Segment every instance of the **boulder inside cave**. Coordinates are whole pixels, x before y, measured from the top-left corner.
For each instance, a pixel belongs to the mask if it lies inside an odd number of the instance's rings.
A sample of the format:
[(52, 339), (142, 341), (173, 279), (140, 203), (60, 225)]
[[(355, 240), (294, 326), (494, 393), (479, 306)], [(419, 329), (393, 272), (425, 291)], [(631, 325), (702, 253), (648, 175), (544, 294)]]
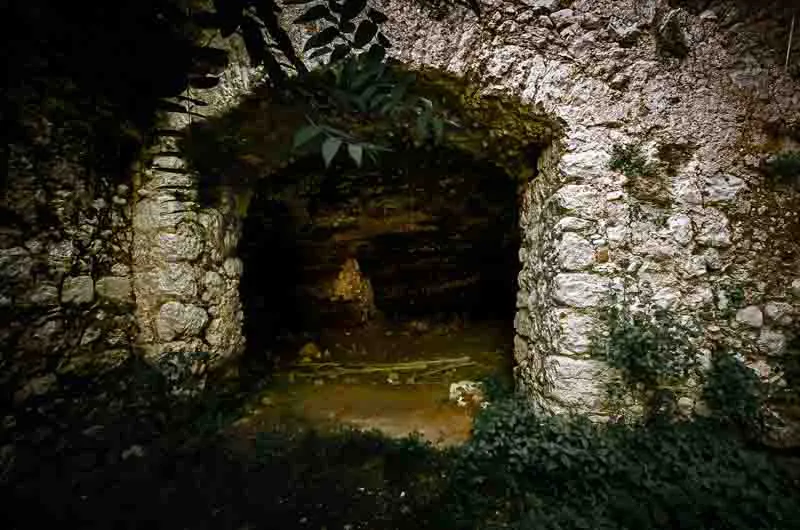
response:
[[(476, 160), (454, 149), (409, 151), (382, 156), (380, 166), (360, 170), (341, 164), (322, 171), (317, 160), (299, 161), (261, 183), (250, 203), (239, 251), (245, 265), (241, 288), (249, 357), (286, 363), (403, 363), (424, 359), (467, 359), (473, 374), (510, 360), (518, 267), (517, 182), (491, 163)], [(413, 373), (378, 373), (382, 379), (413, 377)]]

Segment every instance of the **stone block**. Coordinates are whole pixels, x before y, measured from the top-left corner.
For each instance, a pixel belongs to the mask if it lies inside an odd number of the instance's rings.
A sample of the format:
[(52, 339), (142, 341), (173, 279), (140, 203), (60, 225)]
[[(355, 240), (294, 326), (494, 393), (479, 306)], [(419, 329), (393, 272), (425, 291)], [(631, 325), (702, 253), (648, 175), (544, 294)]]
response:
[(85, 275), (86, 276), (69, 277), (65, 278), (61, 290), (61, 302), (67, 304), (87, 304), (92, 302), (94, 298), (94, 282), (91, 276)]
[(109, 276), (98, 279), (96, 283), (96, 289), (98, 297), (109, 300), (116, 303), (124, 304), (133, 302), (132, 295), (132, 288), (130, 277)]
[(193, 337), (199, 335), (202, 330), (208, 321), (208, 315), (202, 307), (173, 301), (174, 302), (168, 302), (161, 306), (157, 320), (156, 325), (159, 337), (165, 341), (171, 341), (177, 338), (184, 337)]
[(554, 280), (554, 297), (557, 302), (568, 306), (580, 308), (593, 307), (600, 305), (603, 301), (609, 291), (609, 283), (607, 279), (601, 276), (588, 273), (559, 273)]

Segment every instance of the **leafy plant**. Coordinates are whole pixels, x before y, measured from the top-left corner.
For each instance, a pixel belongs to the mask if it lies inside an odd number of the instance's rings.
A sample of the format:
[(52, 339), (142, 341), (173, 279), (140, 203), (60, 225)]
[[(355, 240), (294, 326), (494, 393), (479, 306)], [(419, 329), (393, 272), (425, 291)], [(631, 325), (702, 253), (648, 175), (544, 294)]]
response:
[[(743, 443), (722, 429), (714, 421), (701, 419), (685, 422), (664, 422), (648, 425), (598, 424), (581, 417), (541, 416), (526, 401), (512, 400), (496, 403), (477, 417), (472, 439), (456, 454), (447, 489), (438, 504), (448, 507), (437, 522), (436, 528), (709, 528), (758, 528), (781, 527), (798, 512), (791, 499), (780, 499), (783, 488), (792, 487), (793, 481), (763, 455), (747, 451)], [(761, 511), (757, 506), (770, 506)]]
[(756, 436), (763, 431), (763, 416), (766, 394), (766, 388), (754, 371), (746, 366), (739, 356), (718, 352), (712, 359), (711, 367), (705, 375), (705, 382), (703, 386), (702, 397), (714, 417), (722, 422), (736, 427), (749, 436)]
[(677, 402), (689, 379), (699, 373), (699, 354), (691, 341), (692, 334), (666, 311), (659, 311), (652, 315), (631, 312), (612, 305), (605, 313), (609, 333), (607, 337), (595, 337), (592, 351), (593, 355), (606, 361), (612, 367), (618, 370), (624, 392), (620, 393), (620, 388), (611, 388), (613, 398), (621, 398), (627, 392), (644, 405), (646, 415), (651, 416), (674, 412)]
[[(380, 29), (380, 25), (388, 20), (385, 14), (373, 8), (367, 8), (367, 0), (290, 0), (286, 4), (314, 4), (295, 20), (295, 24), (319, 23), (328, 22), (322, 29), (307, 40), (304, 47), (304, 52), (310, 52), (309, 59), (329, 55), (329, 63), (334, 63), (343, 59), (356, 50), (365, 50), (369, 46), (367, 53), (380, 60), (384, 58), (390, 43), (388, 39)], [(363, 15), (362, 19), (356, 24), (355, 20)]]
[(630, 143), (623, 145), (617, 144), (612, 147), (612, 152), (608, 165), (609, 169), (620, 172), (628, 178), (626, 185), (632, 195), (642, 200), (658, 203), (669, 203), (670, 199), (668, 190), (660, 174), (658, 165), (648, 160), (639, 143)]
[(800, 182), (800, 151), (792, 151), (781, 153), (774, 156), (766, 163), (765, 169), (768, 176), (777, 182), (784, 183)]

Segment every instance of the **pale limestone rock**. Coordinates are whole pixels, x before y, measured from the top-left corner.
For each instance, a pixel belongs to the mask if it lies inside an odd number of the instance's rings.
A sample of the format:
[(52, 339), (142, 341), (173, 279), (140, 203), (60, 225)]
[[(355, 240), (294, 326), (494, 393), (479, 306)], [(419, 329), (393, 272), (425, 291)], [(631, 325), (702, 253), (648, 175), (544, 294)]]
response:
[(533, 8), (535, 13), (551, 13), (558, 10), (560, 6), (560, 0), (522, 0), (522, 3), (529, 7)]
[(79, 276), (75, 277), (68, 277), (64, 279), (61, 292), (61, 299), (62, 303), (71, 304), (87, 304), (92, 302), (94, 298), (94, 283), (91, 276)]
[(707, 267), (711, 270), (717, 270), (721, 269), (723, 264), (722, 259), (718, 250), (714, 248), (707, 248), (703, 253)]
[(558, 253), (559, 265), (563, 270), (572, 271), (576, 271), (583, 270), (590, 267), (594, 260), (594, 247), (590, 242), (576, 234), (571, 232), (566, 232), (563, 235), (558, 247)]
[(708, 286), (698, 286), (687, 295), (685, 301), (687, 306), (692, 308), (697, 309), (710, 305), (714, 302), (714, 297), (713, 290)]
[(792, 294), (796, 297), (800, 298), (800, 279), (794, 279), (792, 282), (791, 286)]
[(627, 226), (621, 225), (611, 226), (607, 227), (606, 233), (608, 241), (611, 246), (615, 248), (621, 246), (626, 241), (629, 236), (629, 230)]
[(693, 230), (690, 216), (683, 214), (677, 214), (668, 218), (667, 223), (668, 228), (674, 240), (684, 246), (689, 244), (693, 238)]
[(606, 364), (600, 361), (587, 359), (579, 359), (559, 355), (549, 356), (548, 361), (553, 382), (552, 396), (561, 410), (596, 410), (600, 409), (605, 398), (605, 384), (609, 375), (609, 369)]
[(226, 285), (225, 280), (217, 271), (207, 271), (203, 278), (203, 284), (205, 292), (208, 296), (210, 301), (220, 297), (224, 294)]
[(600, 305), (609, 291), (609, 284), (607, 279), (601, 276), (588, 273), (559, 273), (554, 279), (554, 290), (553, 295), (555, 300), (560, 303), (568, 306), (580, 308), (592, 307)]
[(694, 255), (686, 257), (681, 266), (682, 270), (685, 276), (689, 278), (693, 278), (701, 276), (707, 273), (705, 257), (700, 255)]
[(161, 233), (158, 236), (158, 247), (161, 254), (166, 261), (194, 261), (202, 254), (204, 247), (204, 233), (201, 227), (194, 223), (181, 223), (175, 232)]
[(528, 342), (522, 337), (518, 335), (515, 335), (513, 340), (514, 352), (514, 358), (517, 363), (523, 363), (528, 361), (530, 356), (530, 348)]
[(761, 309), (757, 306), (748, 306), (737, 311), (735, 318), (737, 322), (748, 326), (752, 328), (761, 328), (763, 325), (763, 315)]
[(739, 192), (746, 187), (744, 180), (733, 175), (718, 174), (706, 179), (705, 184), (704, 193), (705, 199), (707, 203), (720, 203), (732, 201)]
[(595, 329), (596, 323), (595, 319), (589, 315), (585, 315), (571, 311), (564, 311), (560, 316), (559, 320), (561, 331), (561, 346), (567, 351), (576, 354), (582, 354), (587, 352), (590, 348), (592, 340), (592, 335)]
[(203, 308), (193, 305), (176, 302), (168, 302), (161, 306), (157, 320), (157, 330), (160, 338), (165, 341), (171, 341), (177, 338), (184, 337), (193, 337), (199, 334), (208, 321), (208, 316), (206, 312)]
[(681, 296), (679, 291), (671, 287), (662, 287), (653, 294), (652, 301), (658, 307), (665, 310), (669, 309), (677, 304)]
[(449, 388), (449, 399), (461, 407), (476, 406), (485, 409), (488, 404), (486, 400), (483, 385), (478, 382), (464, 380), (451, 384)]
[(580, 232), (586, 230), (592, 226), (594, 222), (576, 217), (567, 216), (560, 219), (556, 225), (555, 230), (558, 232)]
[(708, 208), (703, 211), (703, 214), (699, 221), (699, 232), (696, 236), (697, 242), (703, 245), (719, 248), (729, 247), (731, 244), (731, 233), (728, 220), (723, 213), (716, 209)]
[(569, 184), (561, 188), (556, 194), (560, 205), (564, 208), (582, 217), (593, 219), (597, 217), (598, 213), (598, 209), (602, 203), (600, 196), (595, 186), (580, 184)]
[(575, 12), (571, 9), (563, 9), (558, 11), (557, 11), (550, 14), (550, 19), (555, 25), (558, 30), (569, 25), (575, 22)]
[(243, 265), (242, 261), (238, 258), (227, 258), (223, 264), (223, 269), (226, 275), (230, 278), (237, 278), (242, 275), (243, 269)]
[(792, 323), (792, 318), (793, 308), (791, 304), (783, 302), (768, 302), (764, 308), (764, 313), (767, 319), (775, 323), (782, 325), (788, 325)]
[(132, 302), (132, 286), (130, 277), (110, 276), (99, 278), (96, 284), (96, 290), (99, 298), (107, 299), (113, 302), (122, 304)]
[(163, 267), (156, 272), (155, 288), (160, 295), (175, 296), (184, 299), (190, 299), (196, 296), (198, 291), (196, 278), (194, 269), (190, 264), (184, 263), (165, 263)]
[(523, 308), (518, 310), (515, 315), (514, 326), (515, 331), (520, 335), (526, 337), (531, 337), (533, 336), (530, 312), (526, 309)]
[(759, 334), (758, 341), (758, 345), (763, 351), (769, 355), (778, 355), (784, 352), (786, 344), (786, 336), (780, 331), (768, 328), (762, 328)]

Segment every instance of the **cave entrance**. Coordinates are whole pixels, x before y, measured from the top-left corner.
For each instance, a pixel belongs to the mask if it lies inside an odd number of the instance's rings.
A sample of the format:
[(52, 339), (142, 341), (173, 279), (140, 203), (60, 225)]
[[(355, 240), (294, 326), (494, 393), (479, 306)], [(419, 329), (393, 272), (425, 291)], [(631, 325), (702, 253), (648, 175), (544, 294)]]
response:
[[(263, 181), (251, 201), (239, 248), (244, 264), (241, 291), (249, 358), (270, 362), (278, 375), (315, 386), (315, 397), (334, 387), (322, 407), (344, 399), (361, 385), (391, 385), (393, 407), (403, 400), (396, 394), (404, 390), (417, 398), (413, 413), (420, 419), (426, 409), (448, 398), (451, 383), (493, 376), (510, 377), (518, 261), (518, 183), (498, 167), (455, 150), (443, 148), (436, 151), (406, 151), (382, 156), (380, 167), (359, 171), (343, 166), (320, 171), (318, 160), (301, 161)], [(373, 407), (381, 400), (373, 395), (356, 400)], [(436, 423), (468, 427), (468, 423), (451, 419)]]

